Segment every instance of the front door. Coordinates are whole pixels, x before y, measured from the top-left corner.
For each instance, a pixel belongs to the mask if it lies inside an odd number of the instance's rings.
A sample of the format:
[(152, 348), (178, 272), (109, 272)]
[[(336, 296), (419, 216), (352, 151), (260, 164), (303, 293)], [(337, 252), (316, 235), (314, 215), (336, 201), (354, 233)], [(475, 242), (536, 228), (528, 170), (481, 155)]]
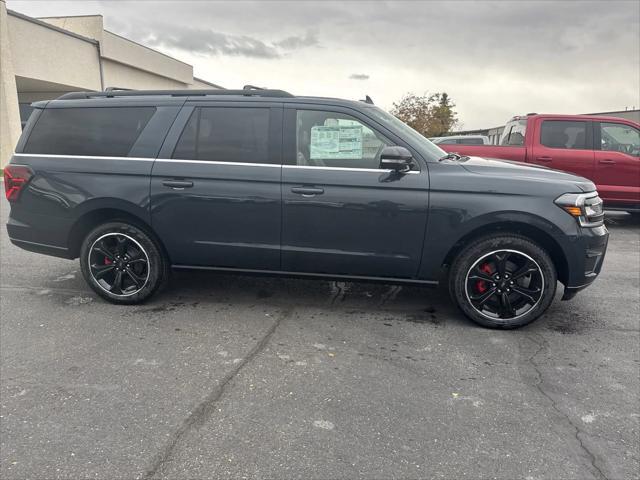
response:
[(600, 195), (610, 203), (640, 204), (640, 134), (637, 128), (624, 123), (612, 122), (598, 122), (596, 126), (596, 170), (595, 179)]
[(424, 162), (416, 157), (412, 171), (402, 174), (380, 169), (380, 152), (384, 146), (397, 144), (410, 148), (380, 126), (372, 127), (372, 122), (358, 112), (337, 107), (331, 109), (310, 105), (305, 107), (285, 106), (285, 138), (282, 195), (283, 199), (282, 266), (283, 271), (352, 275), (358, 276), (412, 278), (417, 274), (421, 257), (428, 210), (428, 174)]
[(151, 215), (153, 227), (162, 239), (173, 265), (181, 265), (276, 270), (280, 267), (281, 196), (281, 154), (282, 108), (278, 105), (246, 102), (241, 105), (216, 102), (216, 106), (204, 103), (185, 107), (178, 117), (152, 170), (151, 187)]
[(591, 123), (586, 121), (550, 120), (543, 119), (537, 126), (534, 133), (540, 141), (534, 141), (533, 153), (531, 162), (555, 169), (573, 173), (593, 181), (595, 172), (594, 163), (594, 154), (592, 144), (592, 132)]

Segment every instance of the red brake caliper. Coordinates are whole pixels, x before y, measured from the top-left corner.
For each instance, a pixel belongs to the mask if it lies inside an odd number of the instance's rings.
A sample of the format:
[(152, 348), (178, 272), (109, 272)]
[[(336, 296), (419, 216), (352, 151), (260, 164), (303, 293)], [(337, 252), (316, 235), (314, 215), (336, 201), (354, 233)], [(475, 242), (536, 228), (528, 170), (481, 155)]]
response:
[[(487, 290), (487, 286), (486, 281), (482, 280), (478, 280), (476, 283), (476, 289), (477, 289), (479, 293), (483, 293)], [(491, 275), (492, 273), (490, 266), (487, 262), (480, 267), (480, 270), (488, 275)]]
[(107, 265), (111, 265), (113, 262), (106, 257), (104, 259), (104, 264)]

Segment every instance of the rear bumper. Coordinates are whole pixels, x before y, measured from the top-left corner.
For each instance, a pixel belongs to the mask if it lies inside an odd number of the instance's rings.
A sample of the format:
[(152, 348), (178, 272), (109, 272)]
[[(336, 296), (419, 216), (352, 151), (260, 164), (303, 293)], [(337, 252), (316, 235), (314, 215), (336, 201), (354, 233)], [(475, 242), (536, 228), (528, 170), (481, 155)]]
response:
[(568, 269), (568, 276), (565, 288), (565, 292), (562, 299), (567, 300), (571, 299), (576, 294), (593, 283), (601, 271), (605, 256), (608, 243), (609, 233), (605, 226), (593, 228), (582, 228), (579, 236), (574, 237), (569, 248), (570, 253), (567, 257)]
[(34, 242), (12, 238), (10, 236), (10, 241), (15, 245), (25, 250), (33, 252), (67, 259), (71, 259), (73, 258), (66, 247), (62, 247)]
[(66, 242), (70, 226), (68, 220), (64, 218), (35, 214), (31, 212), (24, 212), (12, 208), (6, 227), (11, 242), (15, 245), (25, 250), (63, 258), (72, 258)]

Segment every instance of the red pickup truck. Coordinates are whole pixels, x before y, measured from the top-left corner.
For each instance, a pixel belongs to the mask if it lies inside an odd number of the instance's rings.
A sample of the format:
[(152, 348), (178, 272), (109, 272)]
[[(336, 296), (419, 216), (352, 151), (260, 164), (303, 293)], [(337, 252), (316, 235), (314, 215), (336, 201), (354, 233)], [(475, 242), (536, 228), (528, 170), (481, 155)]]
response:
[(577, 174), (593, 181), (607, 208), (640, 213), (640, 124), (622, 118), (581, 115), (551, 115), (531, 114), (514, 117), (505, 125), (499, 145), (479, 145), (443, 144), (437, 145), (448, 152), (454, 152), (464, 155), (503, 159), (536, 164)]

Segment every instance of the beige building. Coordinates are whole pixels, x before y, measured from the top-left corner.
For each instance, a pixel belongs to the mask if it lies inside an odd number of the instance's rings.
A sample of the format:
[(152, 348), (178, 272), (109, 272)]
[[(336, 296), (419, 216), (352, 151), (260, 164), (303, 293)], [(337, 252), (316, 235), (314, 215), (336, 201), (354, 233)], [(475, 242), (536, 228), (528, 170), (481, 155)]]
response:
[(3, 167), (10, 158), (21, 131), (21, 123), (29, 117), (31, 102), (55, 98), (66, 92), (100, 90), (110, 87), (138, 89), (205, 89), (221, 87), (194, 77), (192, 66), (115, 34), (104, 29), (102, 15), (67, 17), (34, 18), (6, 9), (5, 0), (0, 0), (0, 163)]

